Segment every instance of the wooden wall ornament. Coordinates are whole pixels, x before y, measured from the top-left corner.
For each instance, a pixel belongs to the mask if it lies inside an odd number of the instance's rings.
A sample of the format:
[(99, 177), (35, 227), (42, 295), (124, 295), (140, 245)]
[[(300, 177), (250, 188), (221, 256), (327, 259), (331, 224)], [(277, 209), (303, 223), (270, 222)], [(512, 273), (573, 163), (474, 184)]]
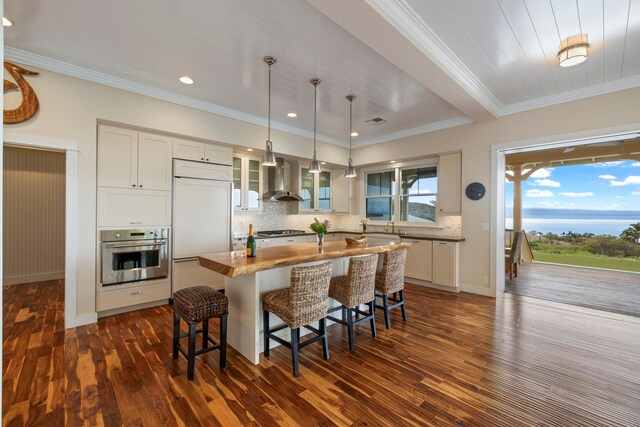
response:
[(17, 88), (22, 93), (22, 102), (17, 108), (3, 111), (3, 120), (4, 124), (15, 124), (24, 122), (30, 119), (38, 112), (39, 106), (39, 102), (35, 92), (22, 75), (39, 75), (38, 72), (31, 71), (4, 60), (4, 67), (15, 80), (16, 84), (5, 79), (3, 83), (3, 92)]

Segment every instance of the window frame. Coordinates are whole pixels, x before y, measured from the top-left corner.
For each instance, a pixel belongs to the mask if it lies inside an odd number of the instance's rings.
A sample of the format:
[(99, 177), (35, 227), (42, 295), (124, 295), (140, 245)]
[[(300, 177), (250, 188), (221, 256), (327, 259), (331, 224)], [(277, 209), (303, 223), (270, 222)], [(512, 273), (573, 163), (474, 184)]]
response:
[[(404, 195), (402, 191), (402, 171), (407, 169), (426, 168), (436, 167), (436, 178), (439, 180), (439, 166), (438, 157), (405, 162), (399, 162), (392, 165), (381, 165), (363, 169), (363, 178), (361, 181), (361, 196), (360, 205), (362, 218), (366, 217), (366, 213), (367, 199), (382, 198), (391, 198), (393, 203), (393, 212), (390, 221), (393, 221), (396, 226), (405, 226), (431, 228), (437, 228), (439, 220), (439, 212), (437, 208), (439, 182), (434, 195), (436, 200), (435, 218), (435, 222), (423, 222), (401, 221), (401, 199)], [(367, 196), (367, 183), (369, 174), (389, 172), (394, 172), (395, 182), (395, 187), (390, 196)], [(388, 221), (369, 219), (369, 222), (373, 225), (386, 225)]]

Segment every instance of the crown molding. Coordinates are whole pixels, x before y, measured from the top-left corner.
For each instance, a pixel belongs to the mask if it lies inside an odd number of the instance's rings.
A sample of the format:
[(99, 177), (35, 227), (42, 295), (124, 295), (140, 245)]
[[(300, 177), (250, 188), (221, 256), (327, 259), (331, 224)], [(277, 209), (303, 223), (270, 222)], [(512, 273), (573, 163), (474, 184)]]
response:
[[(53, 72), (107, 86), (165, 101), (226, 117), (260, 126), (267, 127), (268, 123), (267, 119), (185, 96), (103, 73), (18, 49), (5, 46), (4, 53), (5, 59), (47, 70)], [(313, 139), (313, 132), (277, 122), (271, 121), (272, 129), (306, 138)], [(318, 139), (324, 142), (343, 147), (348, 148), (348, 142), (323, 135), (318, 135)]]
[(556, 94), (504, 106), (498, 115), (503, 116), (523, 112), (535, 109), (547, 107), (558, 104), (583, 99), (590, 97), (638, 87), (640, 86), (640, 75), (636, 75), (628, 78), (607, 82)]
[(421, 49), (424, 53), (472, 96), (496, 117), (504, 106), (482, 82), (455, 54), (440, 38), (418, 15), (405, 0), (367, 0), (395, 24), (396, 28)]
[(390, 141), (398, 139), (427, 133), (449, 128), (467, 124), (475, 122), (466, 116), (462, 116), (413, 128), (387, 134), (353, 143), (353, 148), (358, 148)]

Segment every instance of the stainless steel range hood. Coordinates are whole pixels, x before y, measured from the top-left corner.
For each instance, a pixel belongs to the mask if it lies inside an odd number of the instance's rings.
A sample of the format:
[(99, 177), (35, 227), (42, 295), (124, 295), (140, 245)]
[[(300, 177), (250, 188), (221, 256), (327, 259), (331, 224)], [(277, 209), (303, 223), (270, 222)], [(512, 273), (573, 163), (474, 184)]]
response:
[(285, 190), (284, 167), (284, 159), (280, 158), (276, 158), (276, 167), (267, 167), (267, 192), (262, 195), (263, 200), (276, 201), (295, 201), (299, 202), (304, 200), (298, 194)]

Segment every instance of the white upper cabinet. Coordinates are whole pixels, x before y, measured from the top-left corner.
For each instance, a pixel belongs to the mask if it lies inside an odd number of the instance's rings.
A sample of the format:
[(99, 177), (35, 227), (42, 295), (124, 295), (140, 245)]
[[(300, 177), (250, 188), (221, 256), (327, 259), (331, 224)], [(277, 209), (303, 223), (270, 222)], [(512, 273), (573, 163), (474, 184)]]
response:
[(438, 180), (437, 206), (439, 212), (456, 214), (461, 212), (461, 153), (454, 153), (440, 156), (437, 170)]
[(145, 133), (140, 132), (138, 138), (138, 188), (142, 188), (154, 190), (171, 190), (172, 170), (172, 138), (163, 136)]
[(244, 213), (251, 212), (261, 212), (262, 208), (262, 190), (263, 174), (260, 159), (252, 157), (238, 155), (233, 157), (233, 205), (235, 211)]
[(207, 143), (176, 138), (173, 138), (173, 157), (180, 159), (191, 160), (232, 166), (233, 153), (231, 147), (225, 147)]
[(103, 187), (128, 188), (135, 188), (167, 191), (171, 189), (172, 138), (164, 136), (145, 133), (103, 125), (99, 126), (98, 150), (98, 186)]

